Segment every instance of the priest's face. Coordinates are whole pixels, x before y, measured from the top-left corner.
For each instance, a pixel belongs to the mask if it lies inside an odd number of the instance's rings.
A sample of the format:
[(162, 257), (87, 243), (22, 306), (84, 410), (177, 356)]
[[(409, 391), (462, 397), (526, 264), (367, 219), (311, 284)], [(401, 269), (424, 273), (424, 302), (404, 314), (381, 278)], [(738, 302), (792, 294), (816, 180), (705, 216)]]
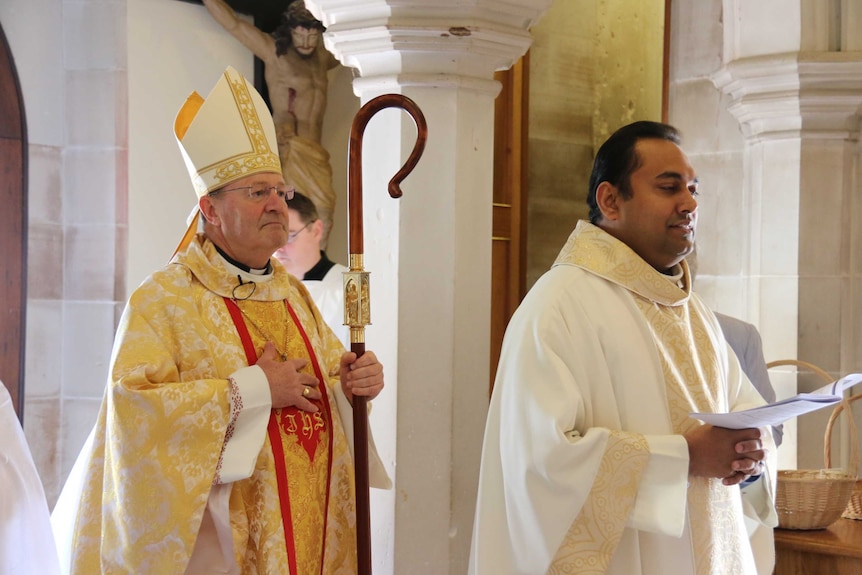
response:
[(308, 222), (303, 222), (302, 218), (296, 210), (288, 208), (290, 227), (287, 242), (278, 249), (274, 255), (282, 264), (288, 272), (301, 280), (305, 274), (321, 260), (320, 245), (322, 237), (323, 223), (320, 219)]
[(287, 189), (280, 174), (270, 173), (261, 173), (245, 177), (230, 184), (208, 196), (201, 197), (200, 208), (207, 220), (206, 233), (209, 238), (232, 258), (250, 267), (259, 269), (264, 268), (273, 252), (287, 241), (289, 215), (285, 195)]
[(631, 175), (626, 189), (617, 188), (606, 182), (601, 183), (603, 199), (602, 205), (603, 217), (601, 227), (625, 243), (658, 271), (667, 272), (693, 250), (697, 217), (697, 177), (687, 157), (675, 143), (661, 139), (641, 139), (636, 144), (635, 149), (640, 165)]

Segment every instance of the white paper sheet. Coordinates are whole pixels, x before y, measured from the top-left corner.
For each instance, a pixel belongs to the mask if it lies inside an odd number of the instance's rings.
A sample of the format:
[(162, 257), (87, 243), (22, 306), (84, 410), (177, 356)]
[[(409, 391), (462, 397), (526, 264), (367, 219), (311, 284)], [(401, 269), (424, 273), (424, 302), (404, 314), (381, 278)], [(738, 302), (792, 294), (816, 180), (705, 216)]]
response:
[(777, 425), (797, 416), (827, 407), (832, 406), (841, 401), (844, 391), (857, 384), (862, 382), (862, 373), (852, 373), (813, 392), (799, 394), (793, 397), (760, 407), (742, 411), (727, 413), (691, 413), (690, 416), (715, 426), (733, 429), (742, 429)]

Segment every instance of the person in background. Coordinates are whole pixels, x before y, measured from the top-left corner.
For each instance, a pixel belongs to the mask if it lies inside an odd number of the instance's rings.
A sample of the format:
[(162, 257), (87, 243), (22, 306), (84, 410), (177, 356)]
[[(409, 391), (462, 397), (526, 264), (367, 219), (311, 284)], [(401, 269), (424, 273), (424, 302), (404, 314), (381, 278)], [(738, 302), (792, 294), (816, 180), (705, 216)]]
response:
[(609, 575), (755, 575), (756, 569), (744, 522), (739, 484), (755, 474), (765, 478), (752, 484), (760, 521), (774, 525), (775, 452), (769, 429), (732, 430), (711, 426), (689, 416), (693, 412), (724, 412), (760, 406), (764, 401), (742, 374), (737, 360), (729, 353), (716, 318), (692, 290), (691, 274), (683, 258), (693, 250), (697, 220), (698, 180), (673, 127), (653, 122), (635, 122), (616, 131), (597, 151), (587, 195), (591, 222), (579, 221), (552, 268), (537, 281), (514, 314), (506, 330), (486, 424), (469, 573), (483, 575), (591, 572)]
[[(294, 192), (283, 180), (272, 119), (262, 98), (245, 78), (228, 67), (206, 99), (193, 92), (178, 113), (173, 128), (198, 198), (194, 218), (169, 265), (149, 277), (131, 296), (119, 324), (104, 399), (94, 429), (66, 483), (52, 517), (63, 567), (75, 575), (119, 573), (208, 575), (215, 573), (354, 573), (356, 568), (355, 499), (352, 452), (352, 397), (375, 398), (383, 387), (383, 369), (372, 351), (359, 358), (343, 349), (298, 281), (269, 260), (274, 251), (288, 240), (289, 216), (286, 201)], [(388, 488), (390, 481), (369, 440), (370, 485)]]
[(7, 575), (56, 575), (60, 573), (58, 558), (51, 529), (49, 511), (42, 483), (36, 469), (24, 434), (12, 404), (12, 400), (4, 384), (0, 381), (0, 573)]
[[(721, 327), (725, 338), (739, 361), (743, 372), (768, 404), (776, 401), (776, 393), (769, 378), (766, 362), (764, 355), (761, 335), (754, 325), (734, 317), (717, 312), (713, 312)], [(697, 246), (686, 259), (692, 275), (692, 281), (696, 282), (698, 266)], [(783, 425), (779, 425), (772, 428), (774, 441), (777, 447), (781, 445), (783, 438)]]
[(295, 192), (293, 198), (288, 201), (291, 226), (286, 243), (277, 250), (274, 255), (291, 275), (301, 279), (327, 323), (346, 347), (350, 348), (349, 327), (344, 324), (344, 303), (343, 272), (348, 271), (346, 266), (332, 262), (322, 248), (323, 226), (314, 203), (300, 192)]

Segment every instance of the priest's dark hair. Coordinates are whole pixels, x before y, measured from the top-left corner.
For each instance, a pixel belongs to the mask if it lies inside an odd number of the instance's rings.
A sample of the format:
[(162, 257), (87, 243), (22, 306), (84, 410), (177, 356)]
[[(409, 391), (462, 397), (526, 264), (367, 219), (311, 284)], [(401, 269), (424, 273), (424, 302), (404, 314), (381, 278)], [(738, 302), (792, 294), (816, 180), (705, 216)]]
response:
[(607, 182), (619, 189), (622, 197), (626, 199), (631, 198), (630, 176), (642, 164), (635, 150), (636, 141), (643, 139), (664, 139), (679, 145), (681, 140), (679, 131), (672, 126), (658, 122), (646, 121), (637, 121), (618, 129), (600, 147), (595, 158), (589, 182), (588, 201), (590, 223), (597, 224), (601, 221), (602, 213), (597, 203), (596, 192), (599, 185), (603, 182)]

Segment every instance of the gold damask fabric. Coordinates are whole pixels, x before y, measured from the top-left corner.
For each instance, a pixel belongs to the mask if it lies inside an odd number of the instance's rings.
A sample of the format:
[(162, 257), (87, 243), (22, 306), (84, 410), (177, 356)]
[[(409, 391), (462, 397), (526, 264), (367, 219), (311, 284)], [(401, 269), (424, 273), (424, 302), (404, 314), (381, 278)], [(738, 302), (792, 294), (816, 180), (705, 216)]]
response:
[[(230, 418), (229, 375), (248, 364), (236, 329), (223, 299), (232, 297), (238, 280), (226, 272), (214, 246), (200, 235), (172, 263), (149, 278), (134, 292), (121, 320), (113, 354), (110, 378), (98, 419), (73, 541), (72, 573), (91, 575), (97, 573), (182, 573), (190, 557), (213, 482)], [(327, 436), (320, 439), (309, 456), (308, 445), (298, 441), (287, 416), (280, 423), (282, 444), (287, 447), (287, 468), (293, 476), (290, 483), (293, 526), (304, 538), (298, 549), (299, 573), (320, 572), (320, 547), (325, 544), (323, 573), (354, 573), (354, 525), (352, 463), (334, 401), (325, 410), (331, 414), (331, 452)], [(233, 483), (230, 497), (231, 523), (236, 556), (242, 573), (289, 573), (273, 447), (268, 436), (250, 477)], [(278, 267), (271, 281), (257, 283), (244, 304), (261, 325), (267, 322), (264, 309), (285, 309), (284, 300), (288, 299), (314, 350), (329, 391), (338, 383), (335, 373), (344, 348), (322, 321), (301, 284)], [(306, 356), (301, 338), (288, 336), (288, 353), (296, 357)], [(309, 502), (329, 490), (328, 513)], [(248, 328), (259, 354), (265, 337)], [(324, 533), (306, 540), (305, 533)]]
[(611, 430), (600, 466), (586, 503), (566, 535), (548, 571), (548, 575), (562, 575), (573, 573), (584, 575), (600, 575), (604, 573), (619, 542), (635, 500), (641, 478), (648, 462), (649, 446), (642, 435)]

